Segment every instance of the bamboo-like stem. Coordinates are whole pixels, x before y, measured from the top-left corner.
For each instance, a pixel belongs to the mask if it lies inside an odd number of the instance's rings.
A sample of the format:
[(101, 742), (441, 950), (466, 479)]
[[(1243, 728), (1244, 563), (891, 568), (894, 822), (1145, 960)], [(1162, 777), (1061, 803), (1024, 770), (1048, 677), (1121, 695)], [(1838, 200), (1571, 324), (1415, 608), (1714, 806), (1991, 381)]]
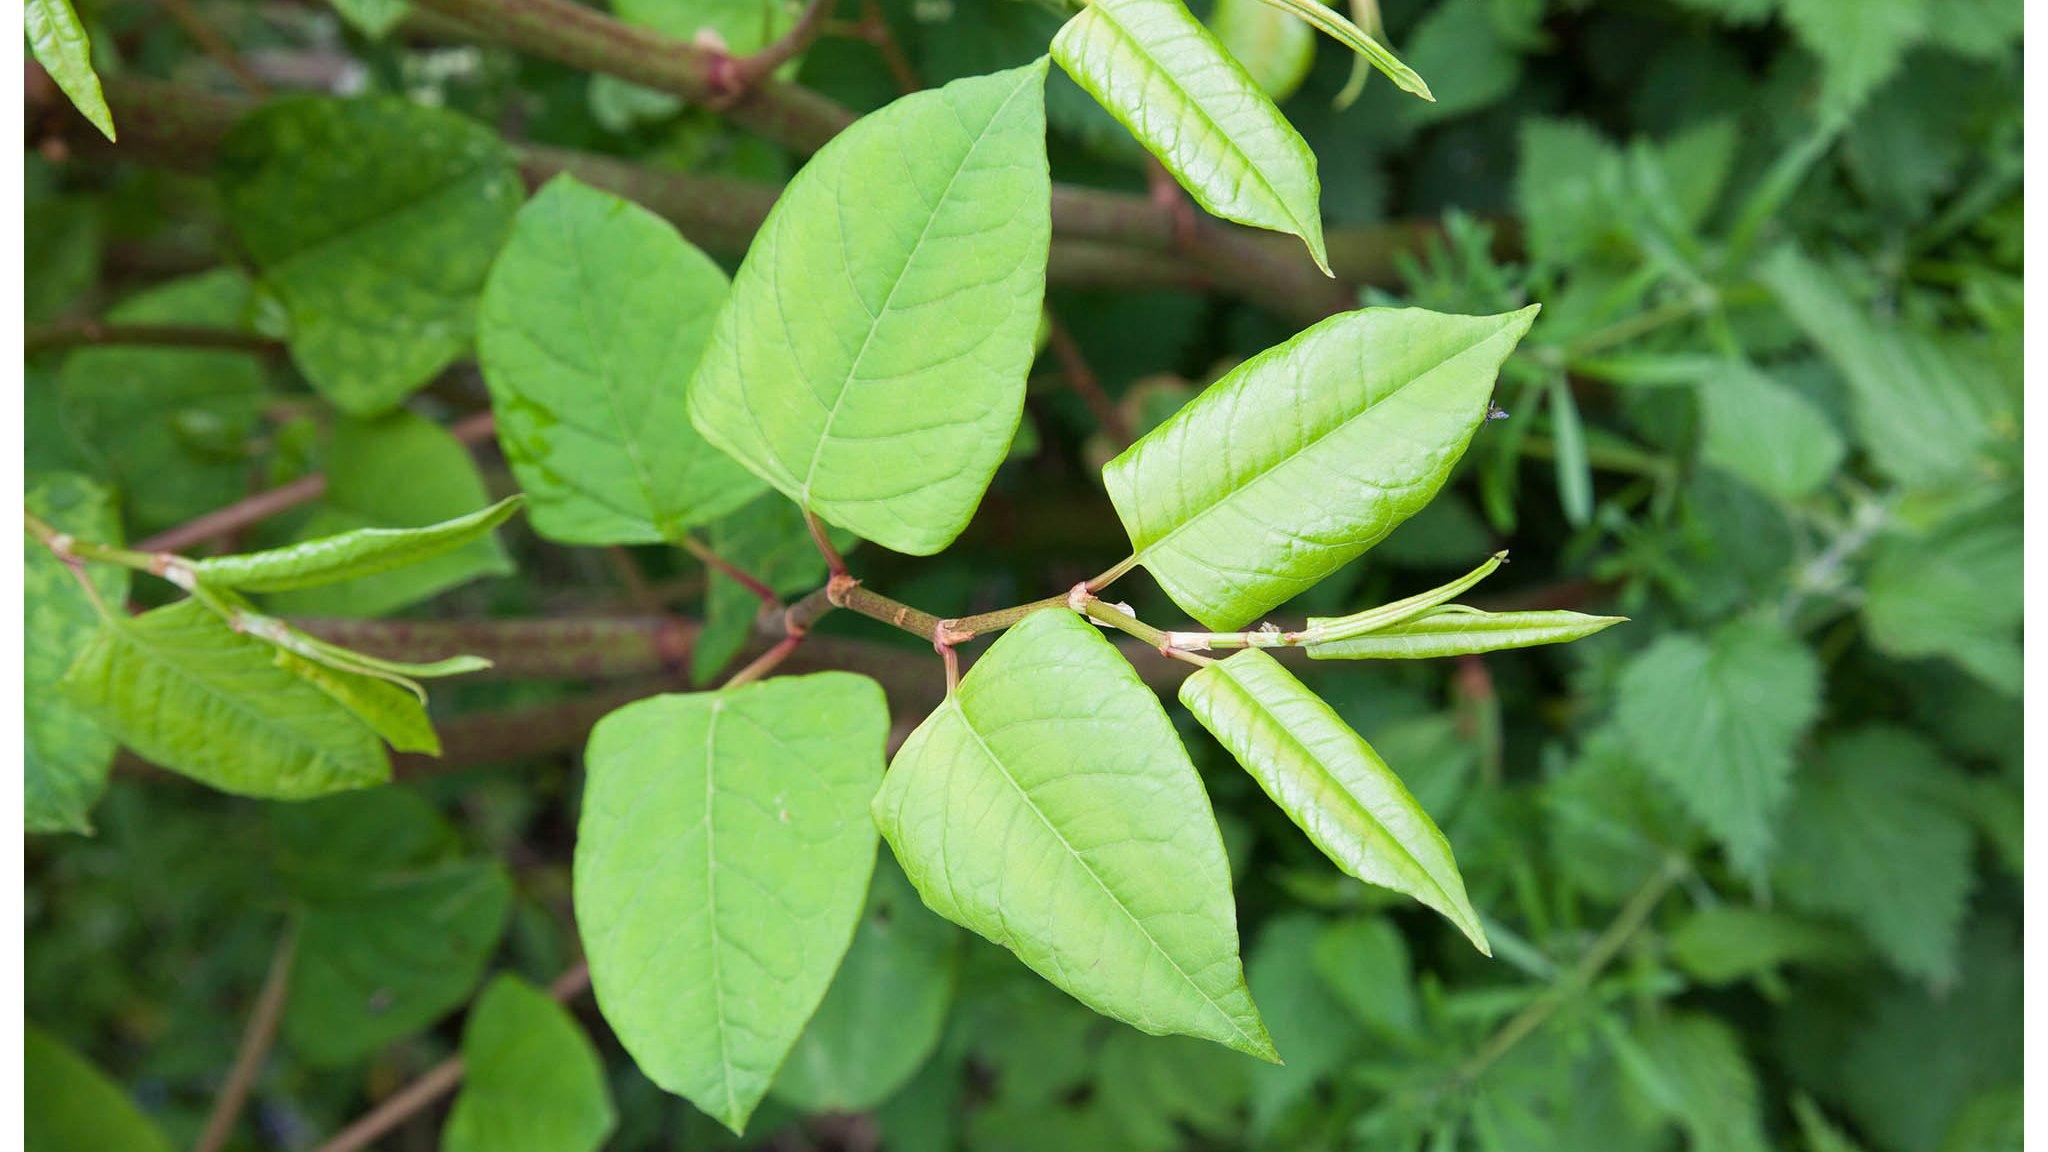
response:
[(193, 1147), (193, 1152), (216, 1152), (226, 1145), (275, 1039), (284, 1006), (297, 946), (297, 927), (288, 925), (279, 941), (241, 1039), (228, 1076)]

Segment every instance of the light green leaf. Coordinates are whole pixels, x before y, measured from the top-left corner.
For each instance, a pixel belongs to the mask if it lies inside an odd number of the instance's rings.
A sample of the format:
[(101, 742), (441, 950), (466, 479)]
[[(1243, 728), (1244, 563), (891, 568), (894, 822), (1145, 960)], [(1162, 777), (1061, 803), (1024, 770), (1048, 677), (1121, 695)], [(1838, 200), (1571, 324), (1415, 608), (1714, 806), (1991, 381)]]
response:
[(1859, 941), (1847, 929), (1777, 910), (1725, 904), (1702, 908), (1671, 933), (1668, 942), (1671, 957), (1683, 970), (1708, 985), (1726, 985), (1746, 978), (1772, 978), (1783, 965), (1840, 964), (1864, 953)]
[(517, 512), (522, 498), (514, 496), (475, 512), (423, 528), (364, 528), (270, 550), (201, 559), (193, 565), (203, 582), (217, 587), (263, 593), (315, 587), (355, 579), (421, 563), (482, 538)]
[(623, 21), (654, 30), (680, 40), (701, 44), (708, 42), (735, 56), (745, 56), (759, 51), (782, 35), (794, 21), (797, 6), (780, 0), (612, 0), (611, 7)]
[(853, 941), (825, 997), (784, 1064), (772, 1090), (775, 1097), (807, 1112), (863, 1112), (878, 1106), (911, 1079), (938, 1046), (958, 975), (961, 937), (955, 928), (925, 909), (899, 867), (884, 859), (876, 868), (867, 907)]
[(1881, 540), (1871, 565), (1861, 614), (1872, 644), (1882, 651), (1904, 659), (1946, 657), (2006, 695), (2019, 696), (2022, 686), (2023, 532), (2017, 520), (2009, 522), (1969, 522), (1944, 526), (1926, 537), (1888, 536)]
[(1962, 923), (1972, 882), (1973, 831), (1965, 815), (1952, 806), (1950, 794), (1962, 780), (1927, 740), (1905, 729), (1865, 728), (1830, 741), (1801, 778), (1787, 818), (1788, 835), (1775, 874), (1787, 902), (1798, 908), (1849, 916), (1898, 969), (1940, 988), (1952, 982), (1957, 972)]
[(26, 1152), (170, 1152), (171, 1145), (154, 1123), (137, 1108), (125, 1090), (82, 1056), (40, 1028), (29, 1024), (25, 1029), (25, 1053), (20, 1082), (23, 1102), (21, 1136)]
[[(1435, 609), (1413, 619), (1350, 638), (1305, 646), (1310, 659), (1422, 659), (1465, 655), (1581, 640), (1627, 619), (1623, 617), (1596, 616), (1567, 611), (1486, 612), (1456, 605)], [(1314, 629), (1318, 618), (1310, 618), (1309, 626)]]
[(731, 458), (711, 447), (690, 425), (685, 394), (729, 285), (723, 271), (660, 218), (629, 202), (563, 176), (554, 179), (524, 207), (484, 289), (478, 335), (479, 364), (492, 393), (499, 441), (533, 505), (530, 516), (537, 532), (553, 540), (575, 544), (652, 543), (675, 540), (683, 529), (730, 513), (763, 490), (759, 481)]
[[(1368, 22), (1373, 28), (1370, 32), (1317, 0), (1261, 0), (1296, 16), (1343, 44), (1372, 66), (1387, 75), (1399, 88), (1433, 102), (1435, 97), (1419, 75), (1397, 58), (1377, 37), (1377, 19)], [(1350, 99), (1339, 98), (1338, 107), (1348, 106)], [(1355, 97), (1350, 83), (1345, 90)]]
[(297, 960), (283, 1021), (284, 1035), (308, 1063), (335, 1068), (362, 1059), (383, 1046), (424, 1029), (471, 998), (503, 933), (512, 905), (512, 880), (496, 859), (463, 857), (455, 831), (422, 797), (392, 786), (272, 809), (277, 868), (293, 898), (300, 926)]
[[(316, 542), (335, 536), (352, 542), (333, 551), (352, 550), (360, 539), (395, 544), (408, 537), (398, 533), (375, 537), (356, 536), (364, 529), (424, 529), (434, 533), (454, 521), (450, 536), (470, 535), (468, 540), (400, 569), (375, 571), (316, 588), (293, 582), (266, 601), (275, 612), (294, 615), (376, 616), (404, 607), (480, 576), (509, 574), (513, 569), (501, 543), (487, 531), (492, 515), (510, 515), (503, 505), (492, 509), (481, 477), (468, 451), (443, 428), (405, 410), (374, 420), (337, 421), (324, 459), (329, 486), (321, 506), (296, 534), (302, 543), (277, 551), (297, 557), (319, 556), (323, 548)], [(448, 541), (437, 535), (425, 538), (440, 544)]]
[(1772, 846), (1777, 818), (1790, 790), (1794, 747), (1820, 712), (1821, 669), (1811, 652), (1780, 626), (1760, 617), (1731, 621), (1708, 638), (1679, 632), (1665, 635), (1622, 670), (1616, 716), (1623, 735), (1645, 766), (1677, 795), (1689, 812), (1720, 839), (1736, 867), (1752, 874), (1760, 871)]
[(274, 655), (280, 666), (317, 687), (387, 742), (394, 750), (439, 755), (442, 749), (422, 701), (413, 691), (387, 680), (345, 667), (337, 667), (278, 648)]
[(597, 1152), (616, 1124), (602, 1059), (573, 1016), (550, 996), (515, 977), (502, 974), (491, 981), (470, 1011), (462, 1038), (463, 1085), (442, 1132), (444, 1152)]
[[(89, 812), (103, 792), (117, 742), (58, 690), (66, 671), (100, 626), (101, 614), (67, 566), (40, 542), (27, 540), (23, 581), (25, 606), (23, 630), (24, 818), (29, 832), (90, 832)], [(110, 493), (83, 476), (62, 472), (28, 476), (25, 510), (77, 539), (112, 545), (121, 544), (120, 522)], [(111, 564), (88, 565), (83, 571), (109, 612), (124, 612), (130, 585), (130, 570)]]
[(1271, 1061), (1276, 1057), (1242, 977), (1226, 856), (1201, 782), (1154, 694), (1094, 626), (1064, 608), (1035, 612), (995, 641), (947, 700), (913, 732), (895, 758), (874, 806), (874, 818), (924, 901), (937, 912), (1012, 951), (1035, 971), (1091, 1008), (1152, 1034), (1192, 1034)]
[(1213, 630), (1235, 630), (1308, 588), (1370, 548), (1434, 497), (1485, 417), (1498, 368), (1535, 319), (1536, 307), (1489, 317), (1446, 315), (1415, 309), (1370, 308), (1334, 317), (1243, 363), (1103, 468), (1106, 485), (1139, 559), (1180, 606)]
[(909, 95), (858, 122), (821, 149), (783, 192), (742, 264), (690, 390), (690, 416), (699, 431), (792, 499), (833, 523), (897, 551), (926, 555), (942, 550), (965, 527), (1016, 432), (1038, 331), (1050, 231), (1042, 62)]
[(1797, 40), (1823, 62), (1824, 85), (1821, 102), (1823, 115), (1832, 116), (1852, 112), (1897, 70), (1908, 50), (1924, 36), (1935, 7), (1926, 0), (1782, 0), (1783, 17)]
[(1813, 493), (1833, 475), (1847, 452), (1841, 438), (1824, 414), (1803, 396), (1742, 362), (1732, 360), (1698, 383), (1705, 424), (1702, 453), (1707, 461), (1724, 468), (1766, 494), (1792, 501)]
[(1235, 57), (1177, 0), (1093, 0), (1066, 24), (1052, 42), (1052, 57), (1146, 147), (1204, 209), (1221, 218), (1302, 237), (1318, 267), (1329, 273), (1320, 212), (1320, 186), (1314, 154)]
[(26, 31), (32, 52), (76, 108), (111, 141), (116, 139), (116, 130), (97, 75), (92, 64), (90, 38), (70, 0), (26, 0)]
[(1491, 955), (1478, 915), (1471, 907), (1448, 840), (1377, 753), (1321, 700), (1268, 653), (1252, 648), (1200, 669), (1181, 684), (1180, 699), (1328, 858), (1350, 875), (1368, 883), (1406, 893), (1443, 914), (1483, 953)]
[(599, 1007), (647, 1077), (740, 1133), (823, 996), (854, 934), (874, 856), (876, 834), (864, 811), (880, 777), (889, 712), (877, 684), (863, 677), (834, 672), (768, 680), (723, 692), (652, 697), (611, 713), (594, 728), (586, 759), (588, 775), (574, 869), (575, 906)]
[(230, 221), (289, 318), (292, 358), (316, 389), (348, 413), (368, 416), (392, 409), (470, 347), (477, 296), (524, 193), (510, 151), (494, 133), (454, 113), (387, 96), (343, 100), (295, 96), (266, 102), (232, 129), (222, 145), (220, 179)]
[(1688, 1147), (1698, 1152), (1766, 1152), (1773, 1147), (1763, 1130), (1758, 1086), (1737, 1034), (1724, 1021), (1701, 1013), (1653, 1019), (1634, 1038), (1638, 1044), (1621, 1048), (1622, 1064), (1652, 1109), (1677, 1123), (1688, 1135)]
[(1418, 1034), (1420, 1015), (1407, 945), (1397, 927), (1382, 916), (1352, 918), (1326, 926), (1311, 947), (1314, 971), (1350, 1012), (1379, 1037), (1410, 1041)]
[(63, 680), (64, 691), (121, 742), (146, 759), (228, 793), (279, 799), (302, 799), (378, 783), (389, 778), (389, 761), (377, 738), (328, 695), (278, 664), (271, 644), (237, 633), (197, 601), (185, 600), (133, 618), (109, 618)]
[(1217, 0), (1206, 21), (1229, 56), (1236, 60), (1274, 102), (1284, 101), (1300, 87), (1313, 63), (1315, 43), (1314, 29), (1295, 16), (1262, 0)]

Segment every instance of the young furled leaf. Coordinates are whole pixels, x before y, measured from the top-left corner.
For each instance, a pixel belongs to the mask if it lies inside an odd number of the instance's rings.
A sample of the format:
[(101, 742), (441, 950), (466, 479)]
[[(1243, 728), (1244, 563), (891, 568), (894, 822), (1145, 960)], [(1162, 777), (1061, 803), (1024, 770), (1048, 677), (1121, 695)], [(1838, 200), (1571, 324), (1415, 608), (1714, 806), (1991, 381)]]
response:
[(90, 38), (70, 0), (26, 0), (26, 31), (32, 52), (76, 108), (110, 141), (116, 140), (116, 129), (92, 63)]
[(191, 566), (203, 583), (244, 592), (266, 593), (321, 586), (377, 574), (427, 561), (484, 537), (518, 511), (522, 499), (514, 495), (470, 514), (421, 528), (361, 528), (268, 550), (199, 559)]
[(704, 436), (806, 509), (885, 547), (921, 556), (939, 552), (965, 528), (1017, 429), (1039, 324), (1049, 241), (1049, 182), (1044, 140), (1045, 61), (912, 94), (863, 119), (821, 148), (778, 200), (740, 268), (689, 391), (690, 418)]
[(874, 819), (927, 904), (941, 915), (1011, 950), (1031, 968), (1097, 1011), (1153, 1034), (1184, 1033), (1272, 1061), (1275, 1053), (1243, 981), (1227, 861), (1201, 782), (1154, 694), (1094, 626), (1067, 609), (1044, 609), (999, 636), (948, 698), (906, 739), (873, 803)]
[[(1486, 612), (1458, 605), (1449, 605), (1353, 637), (1305, 645), (1310, 659), (1425, 659), (1465, 655), (1568, 642), (1592, 635), (1627, 619), (1623, 617), (1595, 616), (1567, 611)], [(1310, 618), (1309, 627), (1313, 629), (1320, 618)]]
[(597, 1152), (617, 1123), (601, 1057), (569, 1011), (545, 993), (512, 976), (500, 974), (477, 999), (465, 1024), (462, 1041), (463, 1083), (441, 1134), (444, 1152)]
[[(65, 563), (40, 542), (27, 540), (23, 576), (25, 602), (23, 630), (24, 819), (29, 832), (90, 832), (89, 812), (103, 792), (117, 742), (58, 689), (76, 654), (92, 639), (104, 612), (122, 613), (129, 595), (130, 570), (112, 565), (90, 565), (81, 572), (94, 591), (89, 595)], [(66, 472), (29, 476), (24, 508), (59, 531), (81, 539), (118, 545), (121, 525), (110, 492), (82, 476)]]

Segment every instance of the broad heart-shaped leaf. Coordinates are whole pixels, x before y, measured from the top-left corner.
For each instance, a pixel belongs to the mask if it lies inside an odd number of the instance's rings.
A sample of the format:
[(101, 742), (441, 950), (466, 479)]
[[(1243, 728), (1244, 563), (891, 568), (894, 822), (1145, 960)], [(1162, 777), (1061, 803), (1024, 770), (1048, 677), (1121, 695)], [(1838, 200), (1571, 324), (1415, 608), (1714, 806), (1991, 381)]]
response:
[(1680, 633), (1665, 635), (1622, 670), (1616, 716), (1622, 734), (1641, 762), (1674, 791), (1689, 812), (1723, 843), (1737, 868), (1753, 874), (1761, 870), (1773, 841), (1773, 826), (1790, 789), (1794, 746), (1820, 712), (1821, 672), (1813, 654), (1779, 625), (1760, 617), (1732, 621), (1708, 638)]
[(647, 1077), (740, 1132), (822, 998), (852, 938), (875, 857), (875, 832), (864, 811), (880, 777), (889, 714), (879, 686), (862, 676), (833, 672), (768, 680), (726, 691), (647, 698), (614, 712), (595, 726), (586, 757), (588, 777), (574, 863), (574, 902), (599, 1008)]
[[(89, 811), (101, 795), (116, 748), (115, 740), (57, 689), (67, 669), (101, 624), (101, 614), (70, 571), (46, 546), (28, 539), (23, 574), (25, 608), (23, 629), (24, 817), (29, 832), (90, 832)], [(121, 525), (110, 493), (86, 478), (69, 472), (30, 476), (25, 496), (26, 511), (79, 540), (119, 545)], [(123, 612), (131, 580), (128, 568), (94, 563), (83, 570), (109, 612)]]
[(228, 793), (277, 799), (302, 799), (383, 782), (391, 772), (386, 754), (374, 733), (322, 690), (281, 666), (271, 644), (230, 630), (222, 619), (194, 600), (184, 600), (133, 618), (109, 618), (64, 678), (63, 690), (117, 739), (145, 759)]
[(833, 523), (895, 551), (924, 555), (941, 551), (965, 527), (1016, 432), (1038, 329), (1049, 241), (1049, 179), (1044, 147), (1044, 60), (904, 97), (853, 125), (816, 154), (778, 200), (741, 266), (690, 390), (690, 416), (701, 433), (792, 499)]
[[(1596, 616), (1567, 611), (1486, 612), (1454, 605), (1438, 608), (1411, 619), (1347, 639), (1306, 645), (1305, 651), (1311, 659), (1423, 659), (1472, 654), (1568, 642), (1589, 636), (1623, 621), (1624, 617)], [(1313, 629), (1320, 618), (1310, 618), (1308, 625)]]
[(292, 97), (267, 102), (230, 131), (222, 146), (220, 177), (231, 223), (289, 317), (291, 357), (318, 391), (348, 413), (367, 416), (392, 409), (469, 348), (478, 293), (524, 193), (509, 149), (492, 132), (452, 112), (388, 96), (343, 99)]
[(38, 1027), (30, 1025), (25, 1028), (25, 1053), (20, 1075), (23, 1098), (21, 1146), (29, 1152), (63, 1152), (90, 1149), (94, 1152), (170, 1152), (171, 1145), (154, 1123), (139, 1111), (125, 1091), (85, 1058)]
[(1064, 26), (1052, 43), (1052, 57), (1146, 147), (1204, 209), (1223, 219), (1300, 236), (1319, 267), (1329, 272), (1320, 213), (1320, 185), (1314, 153), (1245, 69), (1180, 0), (1093, 0)]
[(524, 207), (484, 289), (478, 332), (478, 361), (491, 391), (499, 441), (532, 505), (530, 519), (539, 534), (571, 545), (673, 542), (683, 529), (730, 513), (762, 491), (763, 485), (740, 464), (708, 445), (690, 424), (685, 394), (729, 285), (723, 271), (653, 213), (563, 175), (554, 179)]
[(1433, 499), (1483, 420), (1499, 366), (1531, 325), (1538, 308), (1479, 318), (1409, 309), (1370, 308), (1330, 318), (1240, 365), (1103, 468), (1109, 494), (1142, 562), (1177, 604), (1213, 630), (1235, 630), (1316, 583), (1372, 546)]
[(201, 559), (193, 566), (204, 583), (246, 592), (273, 592), (319, 586), (381, 573), (431, 559), (485, 536), (512, 516), (520, 505), (520, 497), (510, 497), (478, 511), (423, 528), (363, 528), (270, 550)]
[(1227, 860), (1202, 784), (1154, 694), (1095, 627), (1065, 608), (1036, 611), (997, 640), (944, 703), (913, 732), (897, 755), (874, 805), (874, 819), (927, 904), (942, 915), (1013, 951), (1031, 968), (1096, 1011), (1153, 1034), (1181, 1033), (1209, 1039), (1269, 1061), (1277, 1058), (1243, 979)]
[(1265, 651), (1250, 648), (1199, 670), (1182, 683), (1180, 699), (1322, 851), (1346, 873), (1368, 883), (1404, 892), (1449, 918), (1482, 953), (1491, 954), (1484, 930), (1468, 899), (1447, 839), (1377, 753), (1324, 702)]
[(110, 140), (116, 140), (116, 130), (92, 62), (89, 36), (70, 0), (26, 0), (26, 30), (32, 52), (76, 108)]
[(550, 996), (515, 977), (502, 974), (491, 981), (470, 1011), (462, 1037), (463, 1085), (442, 1131), (443, 1152), (596, 1152), (617, 1123), (601, 1058), (572, 1015)]

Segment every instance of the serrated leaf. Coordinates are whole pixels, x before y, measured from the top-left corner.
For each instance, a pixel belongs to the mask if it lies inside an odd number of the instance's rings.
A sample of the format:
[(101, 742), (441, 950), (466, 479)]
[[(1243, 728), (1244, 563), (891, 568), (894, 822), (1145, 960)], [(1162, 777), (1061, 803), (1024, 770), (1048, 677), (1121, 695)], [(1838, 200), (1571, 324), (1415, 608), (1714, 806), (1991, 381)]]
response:
[(704, 441), (689, 422), (686, 393), (729, 285), (723, 271), (655, 214), (565, 175), (555, 178), (520, 211), (510, 241), (499, 256), (484, 289), (478, 333), (479, 364), (491, 390), (499, 440), (518, 480), (533, 502), (530, 517), (539, 534), (567, 544), (671, 543), (688, 527), (716, 519), (750, 501), (764, 487), (745, 468)]
[(571, 1014), (547, 994), (508, 974), (494, 978), (475, 1002), (464, 1027), (461, 1052), (465, 1079), (442, 1132), (442, 1148), (449, 1152), (597, 1152), (617, 1123), (601, 1057)]
[(1773, 1146), (1763, 1131), (1757, 1080), (1744, 1054), (1739, 1037), (1724, 1021), (1711, 1016), (1695, 1013), (1650, 1021), (1635, 1038), (1639, 1047), (1621, 1049), (1622, 1063), (1653, 1109), (1680, 1125), (1688, 1135), (1689, 1147), (1699, 1152), (1765, 1152)]
[(1533, 322), (1536, 307), (1490, 317), (1455, 316), (1414, 309), (1366, 309), (1331, 318), (1243, 363), (1103, 468), (1108, 491), (1142, 563), (1181, 607), (1213, 630), (1235, 630), (1316, 583), (1373, 546), (1435, 496), (1483, 420), (1499, 366)]
[(961, 937), (956, 928), (926, 910), (898, 866), (884, 859), (876, 868), (866, 910), (830, 988), (781, 1069), (772, 1090), (775, 1097), (807, 1112), (865, 1112), (881, 1104), (912, 1078), (938, 1046), (958, 977)]
[(1813, 493), (1835, 473), (1847, 449), (1827, 417), (1806, 398), (1744, 363), (1730, 362), (1698, 383), (1705, 425), (1702, 447), (1703, 458), (1727, 470), (1768, 495), (1791, 501)]
[(831, 672), (768, 680), (722, 692), (652, 697), (613, 712), (594, 728), (586, 759), (588, 775), (574, 867), (575, 906), (599, 1007), (645, 1075), (740, 1133), (823, 996), (854, 934), (874, 856), (876, 834), (864, 811), (880, 776), (889, 713), (877, 684), (861, 676)]
[(476, 298), (524, 193), (510, 151), (494, 133), (455, 113), (384, 95), (351, 99), (292, 96), (266, 102), (232, 129), (222, 144), (220, 178), (229, 220), (289, 318), (291, 357), (317, 390), (349, 414), (372, 415), (392, 409), (469, 348), (475, 321)]
[(1045, 62), (909, 95), (858, 122), (819, 151), (783, 192), (742, 264), (690, 390), (690, 415), (699, 432), (792, 499), (833, 523), (897, 551), (926, 556), (941, 550), (965, 527), (1016, 432), (1039, 324), (1049, 240), (1049, 179), (1043, 145)]
[(322, 586), (410, 566), (442, 555), (487, 535), (517, 512), (522, 498), (513, 496), (470, 514), (421, 528), (364, 528), (264, 551), (198, 559), (193, 566), (203, 583), (245, 592), (267, 593)]
[(1052, 42), (1052, 58), (1142, 143), (1205, 210), (1221, 218), (1301, 237), (1318, 266), (1328, 273), (1315, 155), (1247, 71), (1179, 0), (1094, 0), (1068, 21)]
[(26, 0), (26, 29), (31, 51), (76, 108), (110, 141), (116, 140), (116, 130), (97, 75), (92, 64), (90, 38), (70, 0)]
[(1933, 12), (1928, 0), (1782, 0), (1783, 18), (1799, 42), (1822, 61), (1825, 80), (1821, 103), (1823, 115), (1844, 115), (1856, 109), (1869, 94), (1885, 82), (1901, 64), (1908, 49), (1924, 35)]
[(1977, 522), (1947, 525), (1926, 537), (1890, 536), (1881, 539), (1872, 561), (1861, 612), (1872, 645), (1903, 660), (1945, 656), (2003, 694), (2017, 697), (2022, 689), (2023, 533), (2019, 523)]
[(1733, 621), (1707, 637), (1682, 633), (1666, 634), (1621, 671), (1616, 717), (1621, 731), (1638, 757), (1723, 844), (1739, 870), (1760, 872), (1772, 846), (1778, 817), (1790, 790), (1794, 746), (1819, 714), (1821, 673), (1812, 652), (1776, 623), (1756, 617)]
[(1207, 17), (1207, 24), (1230, 57), (1238, 61), (1271, 100), (1283, 102), (1300, 87), (1314, 61), (1315, 33), (1308, 24), (1286, 11), (1260, 0), (1218, 0)]
[(25, 1027), (25, 1050), (20, 1082), (23, 1095), (21, 1138), (26, 1152), (70, 1152), (89, 1148), (95, 1152), (170, 1152), (171, 1145), (156, 1125), (137, 1108), (125, 1090), (81, 1055), (37, 1026)]
[(1399, 930), (1385, 917), (1356, 917), (1327, 925), (1314, 940), (1311, 951), (1314, 971), (1341, 1003), (1365, 1026), (1381, 1037), (1401, 1041), (1414, 1039), (1419, 1029), (1420, 1016), (1408, 948)]
[(1688, 850), (1694, 838), (1675, 799), (1641, 767), (1624, 740), (1610, 727), (1595, 732), (1569, 764), (1546, 780), (1538, 797), (1548, 821), (1548, 840), (1562, 880), (1573, 889), (1610, 904), (1621, 904), (1673, 858)]
[[(89, 812), (101, 796), (116, 749), (116, 740), (61, 693), (58, 686), (79, 651), (91, 641), (102, 620), (100, 613), (67, 566), (44, 545), (28, 539), (23, 572), (24, 606), (23, 634), (24, 820), (29, 832), (90, 832)], [(76, 539), (119, 546), (121, 542), (120, 523), (111, 494), (85, 477), (67, 472), (28, 476), (25, 510)], [(109, 612), (123, 612), (129, 592), (130, 570), (112, 564), (92, 564), (83, 571)]]
[(1272, 1061), (1274, 1052), (1243, 981), (1227, 861), (1201, 782), (1153, 693), (1100, 633), (1070, 610), (1036, 611), (996, 640), (945, 701), (912, 733), (896, 756), (873, 807), (875, 821), (927, 904), (941, 915), (1009, 949), (1038, 973), (1096, 1011), (1153, 1034), (1184, 1033)]
[[(1419, 616), (1354, 637), (1306, 645), (1305, 650), (1310, 659), (1422, 659), (1465, 655), (1568, 642), (1592, 635), (1627, 619), (1623, 617), (1596, 616), (1567, 611), (1486, 612), (1453, 604), (1432, 610)], [(1309, 618), (1309, 628), (1315, 628), (1319, 618)]]
[(1268, 653), (1252, 648), (1200, 669), (1181, 684), (1180, 700), (1258, 782), (1264, 791), (1340, 869), (1364, 882), (1406, 893), (1446, 916), (1483, 953), (1491, 955), (1483, 927), (1469, 901), (1448, 840), (1377, 753), (1325, 703)]
[[(1371, 11), (1372, 17), (1363, 28), (1319, 0), (1261, 0), (1296, 16), (1352, 50), (1358, 58), (1389, 77), (1398, 87), (1427, 101), (1434, 101), (1435, 97), (1419, 75), (1396, 57), (1378, 38), (1379, 29), (1376, 9), (1354, 4), (1354, 11)], [(1349, 96), (1340, 95), (1336, 105), (1340, 108), (1347, 107), (1355, 97), (1361, 74), (1355, 70), (1345, 89)]]
[(109, 618), (63, 680), (63, 691), (138, 756), (225, 792), (276, 799), (302, 799), (382, 782), (390, 777), (389, 761), (376, 736), (321, 690), (277, 664), (271, 644), (231, 631), (218, 615), (188, 599), (134, 618)]

